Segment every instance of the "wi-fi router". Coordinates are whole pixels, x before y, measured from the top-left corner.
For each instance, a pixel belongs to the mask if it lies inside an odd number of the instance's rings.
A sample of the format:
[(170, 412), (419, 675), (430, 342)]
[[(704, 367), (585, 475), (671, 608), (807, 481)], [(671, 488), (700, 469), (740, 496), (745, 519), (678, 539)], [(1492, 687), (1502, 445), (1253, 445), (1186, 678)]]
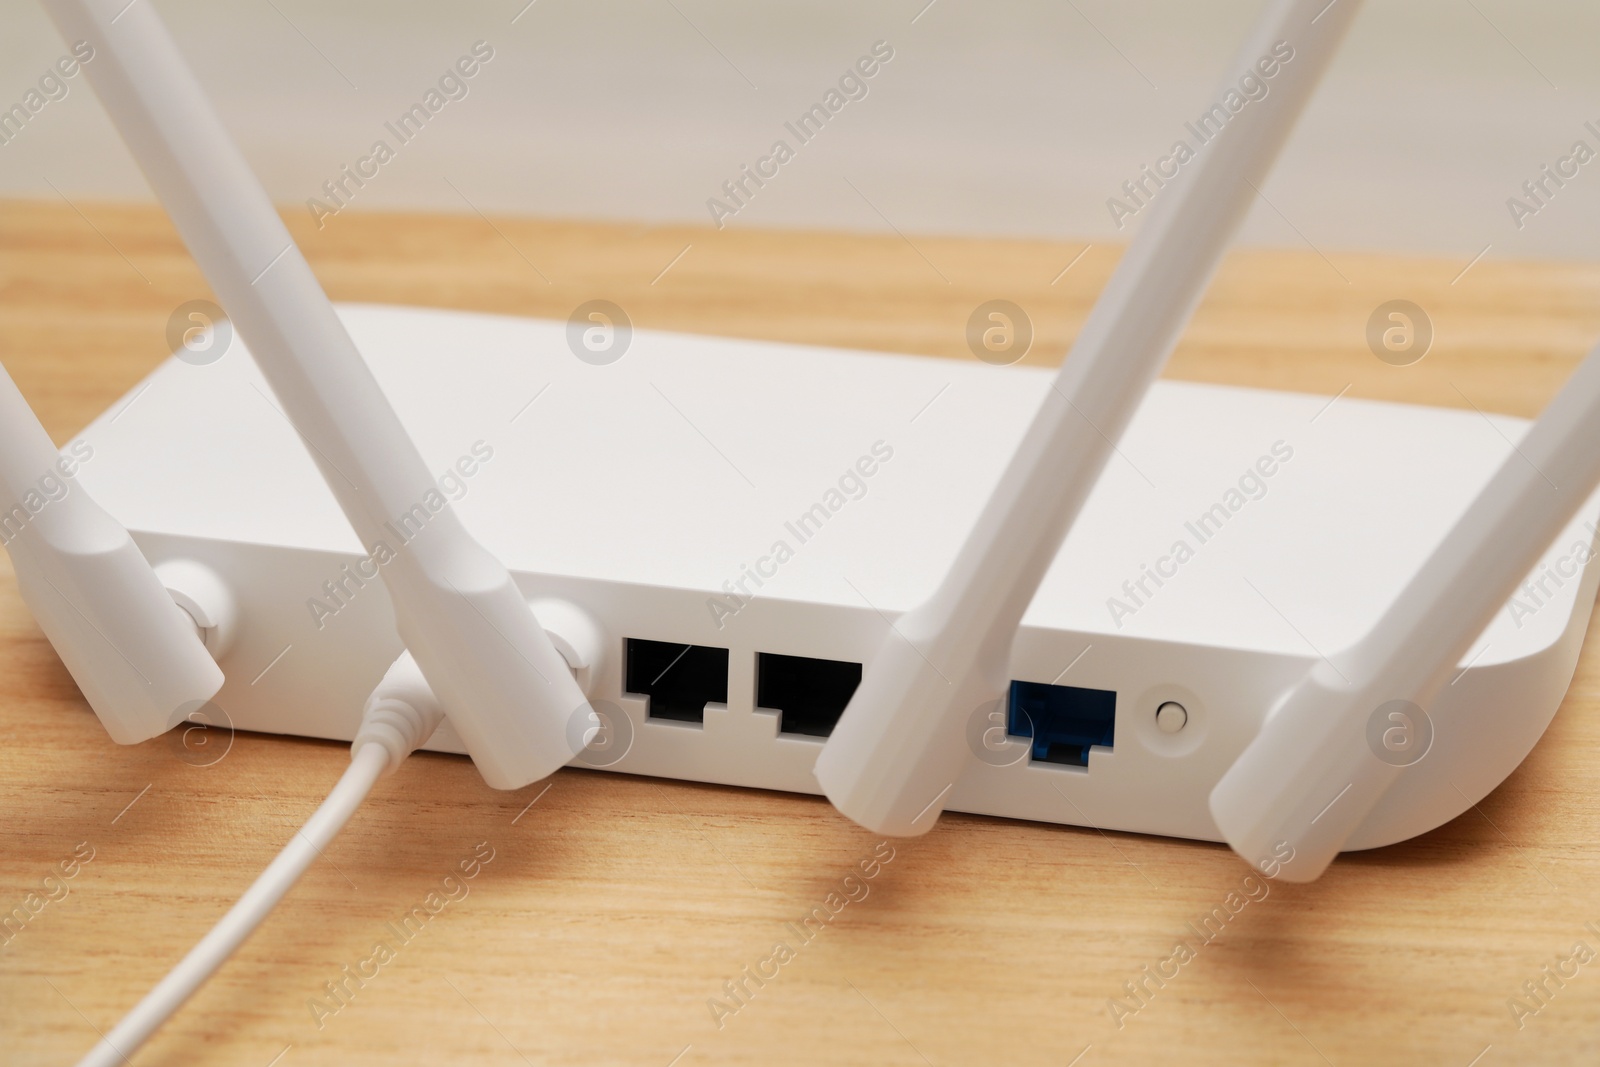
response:
[[(814, 760), (892, 621), (927, 596), (951, 562), (1054, 376), (1046, 370), (636, 330), (615, 362), (595, 361), (569, 324), (437, 310), (342, 305), (340, 317), (464, 523), (506, 565), (606, 721), (598, 738), (590, 716), (574, 718), (576, 766), (815, 794)], [(1274, 701), (1312, 666), (1366, 634), (1504, 460), (1528, 424), (1517, 417), (1161, 380), (1147, 395), (1024, 618), (1001, 705), (974, 708), (968, 723), (969, 760), (944, 807), (1023, 819), (1220, 841), (1206, 797), (1260, 729)], [(151, 564), (200, 563), (225, 582), (238, 606), (217, 706), (236, 729), (350, 740), (366, 697), (402, 650), (381, 573), (384, 552), (364, 550), (242, 343), (208, 366), (170, 359), (84, 431), (94, 455), (77, 477), (129, 529)], [(1555, 713), (1573, 672), (1600, 573), (1587, 565), (1600, 498), (1591, 499), (1487, 630), (1432, 708), (1444, 728), (1345, 847), (1381, 846), (1435, 828), (1486, 795), (1524, 759)], [(427, 507), (390, 519), (391, 551), (426, 531)], [(447, 719), (427, 748), (464, 752)]]

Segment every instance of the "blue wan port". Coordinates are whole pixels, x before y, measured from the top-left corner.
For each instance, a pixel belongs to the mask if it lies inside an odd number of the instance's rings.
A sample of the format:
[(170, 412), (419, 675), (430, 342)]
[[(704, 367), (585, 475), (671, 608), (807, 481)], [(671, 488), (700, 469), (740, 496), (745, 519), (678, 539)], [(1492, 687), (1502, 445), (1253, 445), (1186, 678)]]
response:
[(1087, 767), (1089, 751), (1092, 746), (1113, 747), (1114, 737), (1116, 692), (1021, 681), (1012, 681), (1008, 696), (1007, 732), (1012, 736), (1032, 739), (1030, 761)]

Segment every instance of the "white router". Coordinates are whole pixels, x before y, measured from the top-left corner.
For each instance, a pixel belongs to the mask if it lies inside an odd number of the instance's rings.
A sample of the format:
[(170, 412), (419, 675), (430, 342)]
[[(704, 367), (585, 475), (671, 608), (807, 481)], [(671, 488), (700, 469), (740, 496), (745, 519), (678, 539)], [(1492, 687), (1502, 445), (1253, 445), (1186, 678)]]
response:
[[(343, 322), (466, 526), (509, 570), (609, 724), (597, 739), (587, 717), (574, 718), (576, 766), (816, 794), (816, 755), (893, 619), (927, 597), (948, 567), (1054, 377), (1045, 370), (636, 330), (622, 357), (604, 366), (575, 356), (567, 323), (410, 308), (341, 306)], [(1206, 799), (1282, 694), (1323, 657), (1365, 636), (1505, 459), (1529, 423), (1506, 416), (1162, 380), (1148, 394), (1024, 618), (1005, 707), (975, 708), (969, 724), (970, 759), (944, 806), (964, 812), (1221, 841)], [(172, 358), (84, 431), (93, 455), (76, 477), (129, 530), (152, 565), (198, 562), (222, 578), (238, 606), (217, 704), (236, 729), (350, 740), (366, 697), (402, 650), (377, 556), (365, 551), (243, 345), (205, 367)], [(1483, 797), (1522, 761), (1553, 717), (1572, 676), (1600, 572), (1587, 565), (1600, 498), (1590, 500), (1476, 644), (1432, 709), (1448, 725), (1344, 847), (1370, 849), (1440, 826)], [(391, 521), (392, 550), (428, 521), (417, 512)], [(464, 752), (448, 718), (427, 748)]]

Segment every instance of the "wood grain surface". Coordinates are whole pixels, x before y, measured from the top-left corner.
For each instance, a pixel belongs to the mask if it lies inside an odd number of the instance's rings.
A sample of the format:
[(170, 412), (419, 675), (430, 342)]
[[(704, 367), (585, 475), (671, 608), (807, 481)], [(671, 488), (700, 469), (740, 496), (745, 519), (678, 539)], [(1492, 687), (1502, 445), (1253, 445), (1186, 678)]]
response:
[[(570, 770), (512, 795), (486, 789), (465, 759), (422, 754), (385, 781), (265, 927), (133, 1062), (251, 1067), (410, 1063), (693, 1066), (701, 1064), (1476, 1064), (1600, 1062), (1600, 961), (1568, 962), (1578, 941), (1600, 952), (1600, 662), (1592, 633), (1564, 707), (1528, 761), (1476, 809), (1413, 842), (1341, 859), (1315, 886), (1273, 885), (1159, 986), (1147, 977), (1200, 919), (1241, 888), (1247, 869), (1222, 846), (950, 814), (927, 837), (884, 845), (815, 798)], [(70, 1063), (143, 994), (243, 890), (327, 792), (349, 757), (343, 745), (241, 734), (212, 766), (187, 763), (170, 737), (123, 749), (109, 742), (20, 602), (8, 564), (0, 563), (0, 912), (38, 904), (0, 949), (0, 1062)], [(978, 302), (1005, 297), (1027, 309), (1038, 332), (1028, 362), (1059, 362), (1120, 251), (1062, 243), (693, 229), (484, 218), (342, 214), (318, 231), (297, 208), (286, 215), (332, 297), (562, 318), (593, 296), (617, 301), (640, 326), (968, 358), (964, 323)], [(1600, 332), (1600, 266), (1403, 259), (1310, 249), (1236, 252), (1225, 265), (1169, 367), (1170, 376), (1533, 415)], [(69, 437), (164, 358), (167, 315), (208, 290), (163, 215), (147, 206), (0, 203), (0, 356), (59, 442)], [(1385, 365), (1365, 347), (1365, 322), (1376, 305), (1397, 297), (1420, 303), (1436, 328), (1431, 353), (1410, 368)], [(433, 893), (446, 902), (405, 942), (389, 928)], [(807, 940), (793, 929), (837, 893), (848, 902)], [(397, 947), (375, 973), (367, 962), (380, 939)]]

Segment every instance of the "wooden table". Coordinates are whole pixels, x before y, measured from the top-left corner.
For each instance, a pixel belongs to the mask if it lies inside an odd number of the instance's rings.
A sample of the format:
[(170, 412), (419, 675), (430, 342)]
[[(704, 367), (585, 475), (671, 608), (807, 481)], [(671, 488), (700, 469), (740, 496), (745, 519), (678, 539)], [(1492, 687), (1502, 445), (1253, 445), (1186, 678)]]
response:
[[(924, 839), (896, 842), (867, 889), (808, 943), (790, 931), (880, 845), (818, 799), (572, 770), (512, 795), (486, 789), (465, 759), (421, 755), (387, 781), (242, 953), (135, 1060), (140, 1064), (681, 1064), (1443, 1063), (1600, 1063), (1600, 957), (1517, 1027), (1507, 1002), (1581, 941), (1600, 952), (1600, 661), (1592, 635), (1564, 708), (1528, 762), (1474, 811), (1411, 843), (1343, 859), (1315, 886), (1276, 885), (1137, 1009), (1115, 1020), (1108, 1004), (1170, 953), (1175, 939), (1240, 885), (1246, 869), (1222, 846), (952, 815)], [(224, 760), (203, 769), (179, 759), (167, 738), (124, 749), (109, 742), (20, 603), (9, 569), (0, 563), (1, 909), (17, 906), (65, 861), (92, 852), (0, 953), (0, 1061), (63, 1064), (88, 1048), (231, 903), (320, 800), (348, 759), (344, 745), (240, 734)], [(967, 360), (965, 318), (980, 301), (1003, 296), (1030, 310), (1039, 336), (1029, 361), (1058, 361), (1119, 253), (1083, 244), (706, 230), (453, 217), (341, 215), (318, 232), (297, 208), (289, 219), (332, 297), (564, 317), (582, 300), (601, 295), (621, 303), (639, 326), (916, 352)], [(1237, 253), (1227, 263), (1170, 366), (1172, 376), (1534, 414), (1600, 331), (1600, 267), (1528, 263), (1404, 260), (1310, 250)], [(0, 204), (0, 357), (62, 441), (164, 358), (167, 314), (208, 291), (163, 216), (145, 207)], [(494, 857), (453, 901), (342, 1003), (326, 990), (484, 841)], [(1432, 353), (1407, 369), (1382, 364), (1365, 348), (1364, 322), (1378, 303), (1402, 296), (1423, 305), (1437, 329)], [(782, 941), (795, 953), (763, 987), (742, 977)]]

